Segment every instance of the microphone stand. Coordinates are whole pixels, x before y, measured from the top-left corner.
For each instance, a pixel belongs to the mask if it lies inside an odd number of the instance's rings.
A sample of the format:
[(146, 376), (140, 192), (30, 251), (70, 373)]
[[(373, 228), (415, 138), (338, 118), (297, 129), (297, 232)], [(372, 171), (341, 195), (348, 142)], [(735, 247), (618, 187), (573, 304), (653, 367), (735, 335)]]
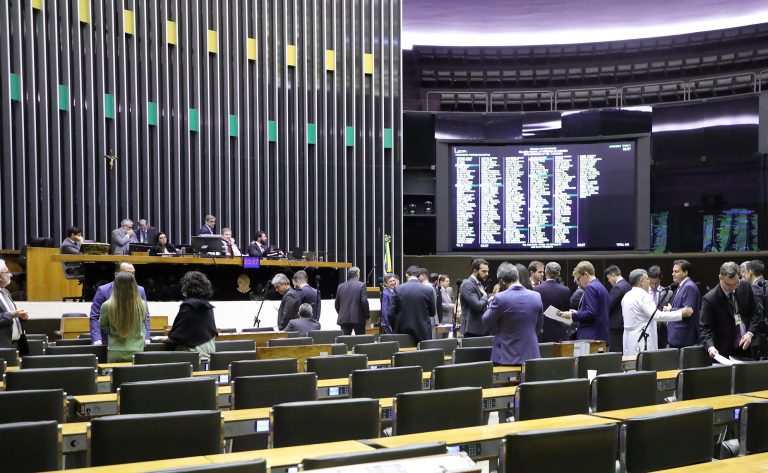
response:
[(260, 327), (260, 314), (262, 310), (264, 304), (266, 292), (268, 290), (269, 284), (262, 289), (260, 297), (261, 297), (260, 304), (257, 313), (254, 318), (253, 328), (254, 327)]
[(644, 342), (644, 347), (643, 351), (648, 351), (648, 341), (649, 335), (647, 331), (650, 325), (653, 321), (656, 314), (666, 298), (667, 295), (670, 290), (670, 287), (666, 287), (663, 292), (655, 309), (642, 331), (637, 341), (638, 345), (642, 339)]

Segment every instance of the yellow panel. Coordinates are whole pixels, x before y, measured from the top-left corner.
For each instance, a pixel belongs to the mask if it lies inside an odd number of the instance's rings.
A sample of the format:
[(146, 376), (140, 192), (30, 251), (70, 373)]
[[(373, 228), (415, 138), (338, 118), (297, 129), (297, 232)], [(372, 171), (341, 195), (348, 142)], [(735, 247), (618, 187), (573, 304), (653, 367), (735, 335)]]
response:
[(218, 43), (217, 32), (214, 30), (208, 30), (208, 53), (218, 53)]
[(373, 74), (374, 65), (373, 64), (373, 54), (369, 53), (365, 53), (364, 56), (364, 73), (367, 74)]
[(85, 23), (90, 23), (90, 0), (79, 0), (79, 21)]
[(333, 50), (326, 50), (325, 53), (325, 67), (327, 71), (335, 71), (335, 51)]
[(167, 42), (170, 44), (177, 45), (177, 26), (175, 21), (167, 20), (166, 24), (167, 28)]
[(253, 61), (255, 61), (257, 57), (257, 46), (256, 39), (254, 38), (247, 38), (247, 56), (248, 60)]
[(134, 15), (133, 11), (129, 10), (124, 10), (123, 14), (124, 16), (124, 28), (125, 34), (132, 35), (134, 34)]
[(42, 10), (43, 8), (43, 0), (31, 0), (31, 4), (32, 8), (39, 10)]
[(292, 66), (295, 67), (297, 59), (296, 47), (297, 46), (288, 44), (286, 48), (286, 62), (288, 66)]

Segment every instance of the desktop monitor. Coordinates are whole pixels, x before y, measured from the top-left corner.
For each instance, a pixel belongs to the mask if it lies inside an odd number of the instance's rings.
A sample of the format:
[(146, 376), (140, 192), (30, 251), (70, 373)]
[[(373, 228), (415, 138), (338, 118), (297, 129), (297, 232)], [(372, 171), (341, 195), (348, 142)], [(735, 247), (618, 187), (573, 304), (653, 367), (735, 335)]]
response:
[(193, 253), (198, 254), (224, 254), (224, 244), (221, 235), (202, 235), (198, 236), (192, 236), (191, 238)]

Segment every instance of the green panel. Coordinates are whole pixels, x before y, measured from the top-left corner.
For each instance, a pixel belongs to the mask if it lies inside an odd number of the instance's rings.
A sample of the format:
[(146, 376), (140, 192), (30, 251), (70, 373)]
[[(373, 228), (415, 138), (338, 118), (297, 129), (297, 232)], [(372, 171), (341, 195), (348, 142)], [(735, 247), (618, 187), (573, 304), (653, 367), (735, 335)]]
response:
[(21, 101), (21, 86), (20, 75), (11, 73), (10, 76), (10, 96), (11, 100), (16, 101)]
[(346, 141), (346, 146), (349, 147), (354, 147), (355, 145), (355, 138), (354, 134), (355, 132), (354, 127), (350, 126), (347, 126), (345, 135)]
[(238, 119), (236, 115), (229, 115), (229, 136), (232, 137), (237, 137), (238, 135)]
[(313, 145), (317, 144), (316, 143), (316, 125), (313, 123), (308, 123), (307, 126), (307, 140), (308, 144)]
[(113, 119), (115, 118), (115, 114), (114, 95), (106, 93), (108, 94), (104, 94), (104, 112), (105, 118)]
[(194, 108), (189, 108), (189, 130), (195, 132), (199, 132), (199, 111)]
[(268, 123), (268, 140), (271, 142), (277, 142), (277, 126), (275, 121), (273, 120), (269, 120)]
[(391, 149), (393, 146), (393, 136), (392, 129), (390, 128), (385, 128), (383, 132), (383, 140), (384, 148), (387, 149)]
[(58, 89), (58, 104), (59, 110), (65, 111), (69, 110), (69, 95), (68, 86), (59, 84)]
[(151, 101), (147, 103), (147, 118), (148, 124), (152, 126), (156, 126), (158, 122), (157, 104)]

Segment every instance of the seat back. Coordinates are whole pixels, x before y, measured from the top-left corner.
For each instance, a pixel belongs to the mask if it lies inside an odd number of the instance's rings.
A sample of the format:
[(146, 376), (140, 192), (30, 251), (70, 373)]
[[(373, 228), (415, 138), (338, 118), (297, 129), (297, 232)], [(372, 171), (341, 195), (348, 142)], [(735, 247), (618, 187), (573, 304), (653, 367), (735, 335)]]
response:
[(660, 371), (675, 370), (679, 368), (679, 349), (675, 348), (670, 348), (666, 349), (654, 350), (640, 352), (637, 357), (636, 364), (637, 371)]
[(359, 344), (370, 343), (375, 343), (375, 336), (371, 334), (367, 334), (365, 335), (340, 335), (335, 338), (335, 343), (343, 343), (347, 345), (348, 351), (353, 350), (354, 346)]
[(713, 411), (711, 407), (706, 407), (637, 417), (626, 419), (620, 430), (620, 461), (624, 471), (652, 471), (678, 467), (711, 461), (713, 451)]
[(453, 351), (458, 347), (458, 340), (455, 338), (447, 338), (443, 339), (423, 340), (418, 343), (418, 350), (429, 349), (433, 349), (438, 348), (443, 350), (445, 356), (452, 356)]
[(117, 390), (118, 413), (123, 414), (140, 414), (194, 410), (217, 410), (217, 396), (216, 379), (209, 377), (196, 377), (191, 378), (123, 383)]
[(491, 335), (492, 336), (471, 337), (467, 337), (460, 339), (460, 343), (461, 347), (469, 348), (472, 347), (492, 347), (494, 342), (495, 336)]
[(411, 391), (418, 391), (422, 389), (422, 371), (420, 367), (414, 366), (406, 367), (395, 367), (383, 369), (366, 369), (353, 371), (350, 376), (350, 389), (349, 396), (353, 398), (377, 398), (392, 397), (400, 393)]
[(95, 394), (97, 390), (96, 382), (97, 376), (97, 370), (89, 367), (68, 367), (64, 368), (25, 369), (6, 373), (6, 391), (45, 389), (63, 389), (67, 396)]
[(756, 362), (750, 362), (739, 364), (733, 364), (734, 371), (733, 376), (733, 393), (741, 393), (768, 390), (768, 361), (760, 361)]
[(36, 356), (37, 355), (41, 355), (45, 354), (45, 352), (47, 345), (47, 341), (40, 339), (34, 340), (28, 340), (27, 343), (29, 352), (28, 355)]
[(225, 328), (217, 328), (217, 332), (220, 334), (237, 333), (237, 328), (233, 327), (227, 327)]
[(401, 435), (430, 431), (483, 425), (482, 398), (482, 389), (478, 387), (458, 387), (460, 388), (444, 389), (437, 391), (416, 391), (401, 393), (396, 396), (393, 402), (393, 435)]
[(679, 369), (684, 369), (702, 367), (708, 367), (712, 365), (712, 361), (703, 345), (697, 345), (695, 346), (691, 346), (680, 349)]
[(493, 388), (493, 362), (483, 362), (467, 363), (456, 365), (445, 365), (436, 367), (433, 371), (431, 383), (432, 389), (444, 389), (462, 387), (468, 387)]
[(274, 448), (325, 442), (373, 438), (379, 436), (380, 421), (379, 400), (360, 398), (356, 399), (315, 401), (278, 404), (272, 407), (271, 416), (270, 447)]
[(247, 327), (249, 328), (244, 328), (240, 331), (243, 333), (248, 333), (267, 332), (273, 332), (275, 331), (275, 327)]
[(170, 363), (139, 365), (121, 366), (113, 368), (111, 372), (111, 386), (112, 392), (117, 392), (117, 389), (124, 383), (165, 380), (171, 379), (188, 378), (192, 377), (192, 365), (189, 363), (181, 362), (179, 363)]
[(399, 343), (396, 341), (392, 341), (388, 342), (384, 342), (361, 344), (355, 345), (353, 348), (353, 353), (358, 354), (364, 354), (368, 356), (368, 360), (381, 360), (390, 359), (393, 354), (399, 351)]
[[(499, 459), (499, 472), (575, 471), (595, 473), (614, 473), (616, 469), (618, 424), (607, 424), (582, 427), (525, 431), (507, 435), (502, 440)], [(564, 445), (568, 445), (568, 455), (553, 454), (561, 449)]]
[(453, 363), (456, 364), (477, 362), (486, 361), (491, 361), (492, 347), (480, 346), (474, 347), (459, 347), (454, 350), (453, 355)]
[(200, 371), (200, 358), (198, 352), (182, 351), (174, 351), (172, 352), (139, 352), (134, 354), (133, 359), (133, 364), (137, 365), (144, 364), (153, 364), (174, 363), (183, 362), (192, 364), (193, 371)]
[(174, 351), (172, 345), (162, 342), (157, 343), (145, 343), (143, 351), (146, 352), (153, 352)]
[(61, 346), (87, 346), (92, 344), (92, 340), (89, 338), (78, 338), (74, 339), (61, 339), (56, 341), (54, 346), (60, 347)]
[(348, 353), (348, 349), (346, 344), (342, 343), (333, 343), (329, 346), (331, 346), (331, 355), (345, 355)]
[(342, 330), (308, 330), (308, 336), (313, 339), (315, 344), (333, 344), (338, 336), (342, 336), (344, 334)]
[(46, 348), (45, 353), (47, 355), (56, 355), (79, 354), (92, 354), (97, 356), (99, 363), (107, 363), (107, 346), (103, 345), (88, 345), (86, 346), (50, 346)]
[(8, 366), (19, 366), (19, 356), (17, 348), (0, 348), (0, 360), (5, 360)]
[(238, 409), (271, 407), (277, 404), (287, 402), (313, 401), (317, 399), (317, 377), (315, 373), (303, 373), (281, 374), (272, 375), (239, 377), (233, 381), (232, 390), (232, 399), (233, 409)]
[(521, 377), (521, 382), (560, 380), (574, 378), (576, 373), (576, 358), (539, 358), (529, 360), (523, 363)]
[(591, 404), (594, 411), (598, 412), (650, 405), (655, 404), (657, 387), (656, 372), (638, 372), (615, 373), (599, 375), (593, 379), (591, 384), (592, 392)]
[(65, 414), (66, 398), (62, 389), (41, 389), (39, 390), (5, 391), (0, 392), (0, 424), (19, 422), (27, 422), (49, 420), (54, 420), (60, 423), (65, 422)]
[(257, 376), (277, 374), (289, 374), (298, 372), (298, 360), (293, 358), (274, 358), (276, 359), (254, 360), (250, 360), (232, 361), (229, 366), (230, 376), (231, 380), (244, 376)]
[(215, 351), (218, 352), (246, 351), (250, 351), (255, 352), (256, 348), (256, 342), (253, 340), (228, 340), (224, 341), (215, 341)]
[(517, 421), (577, 414), (589, 414), (590, 392), (589, 381), (585, 379), (569, 379), (565, 380), (530, 382), (524, 382), (519, 385), (515, 394), (515, 420)]
[(350, 374), (354, 370), (367, 368), (367, 355), (357, 354), (359, 355), (336, 355), (316, 357), (310, 357), (306, 359), (306, 371), (316, 373), (319, 379), (347, 378)]
[(393, 354), (393, 367), (408, 366), (420, 366), (424, 372), (432, 372), (436, 367), (444, 365), (445, 361), (445, 355), (442, 349), (437, 348), (435, 349), (428, 349), (405, 352), (400, 352)]
[(228, 370), (231, 363), (237, 361), (252, 361), (256, 360), (256, 351), (255, 350), (243, 351), (231, 351), (215, 352), (210, 354), (208, 368), (210, 370)]
[(314, 340), (310, 337), (296, 337), (290, 338), (277, 338), (268, 340), (268, 347), (287, 346), (310, 345), (314, 344)]
[(555, 347), (557, 344), (553, 342), (548, 342), (544, 343), (539, 343), (540, 358), (555, 358)]
[(336, 468), (349, 465), (397, 460), (411, 458), (444, 454), (448, 451), (445, 442), (433, 442), (431, 443), (421, 443), (399, 447), (386, 448), (374, 450), (367, 452), (344, 454), (335, 454), (324, 456), (304, 459), (300, 466), (300, 471), (306, 471), (327, 468)]
[(768, 451), (768, 429), (765, 428), (768, 423), (768, 401), (761, 401), (747, 404), (742, 408), (740, 416), (740, 427), (739, 429), (741, 454), (745, 455), (764, 452)]
[(223, 421), (220, 411), (183, 411), (152, 414), (141, 414), (110, 416), (92, 419), (88, 430), (90, 465), (95, 466), (194, 456), (218, 454), (223, 452)]
[(582, 378), (588, 378), (589, 371), (596, 371), (597, 375), (603, 374), (618, 373), (622, 373), (622, 353), (610, 352), (608, 353), (603, 353), (584, 355), (577, 357), (577, 377)]
[(726, 395), (731, 393), (732, 385), (732, 367), (719, 365), (700, 368), (692, 368), (681, 370), (678, 374), (676, 396), (678, 400), (685, 400)]
[(21, 359), (21, 369), (40, 368), (75, 367), (90, 367), (96, 369), (98, 366), (98, 360), (96, 355), (86, 354), (75, 354), (71, 355), (48, 355), (26, 356)]
[(3, 446), (3, 455), (2, 463), (4, 471), (13, 471), (26, 472), (59, 470), (61, 466), (61, 448), (62, 434), (58, 422), (54, 420), (44, 420), (46, 421), (9, 423), (0, 425), (0, 440)]
[(417, 343), (414, 337), (410, 334), (381, 334), (379, 337), (379, 343), (383, 342), (398, 341), (400, 348), (409, 348), (416, 347)]
[(36, 334), (26, 333), (26, 337), (28, 341), (31, 340), (42, 340), (46, 343), (48, 342), (48, 338), (49, 338), (47, 334)]

